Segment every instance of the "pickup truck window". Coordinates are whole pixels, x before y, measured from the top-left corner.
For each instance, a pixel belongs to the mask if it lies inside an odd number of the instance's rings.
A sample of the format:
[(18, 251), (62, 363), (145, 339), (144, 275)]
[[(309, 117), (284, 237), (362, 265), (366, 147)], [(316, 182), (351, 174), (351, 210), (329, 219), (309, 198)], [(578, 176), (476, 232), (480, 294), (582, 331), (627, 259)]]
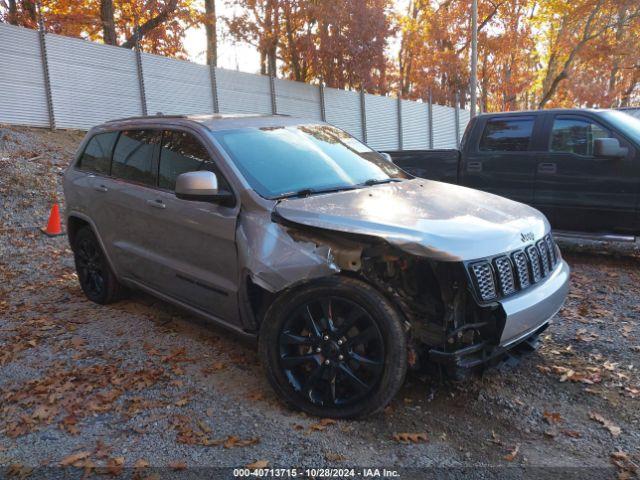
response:
[(555, 118), (551, 134), (550, 143), (550, 152), (558, 152), (571, 153), (591, 157), (593, 156), (595, 139), (610, 137), (610, 133), (599, 125), (585, 118), (567, 117), (560, 116)]
[(479, 151), (485, 151), (497, 152), (504, 151), (528, 151), (533, 129), (534, 121), (534, 117), (519, 117), (511, 118), (491, 119), (487, 121), (479, 145)]
[(341, 130), (331, 126), (310, 124), (288, 127), (245, 128), (233, 130), (214, 132), (215, 137), (253, 188), (263, 197), (274, 198), (308, 189), (310, 193), (331, 189), (337, 190), (365, 186), (365, 183), (389, 181), (395, 178), (409, 178), (403, 171), (380, 155)]

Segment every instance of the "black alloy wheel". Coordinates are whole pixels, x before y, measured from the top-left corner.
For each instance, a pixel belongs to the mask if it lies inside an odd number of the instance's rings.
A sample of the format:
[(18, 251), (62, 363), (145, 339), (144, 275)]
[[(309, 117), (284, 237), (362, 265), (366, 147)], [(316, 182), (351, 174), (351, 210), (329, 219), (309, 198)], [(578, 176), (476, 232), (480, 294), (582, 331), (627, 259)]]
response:
[(89, 238), (84, 238), (78, 242), (76, 254), (76, 264), (79, 280), (87, 296), (92, 297), (100, 297), (104, 295), (106, 284), (104, 276), (104, 266), (102, 261), (101, 254), (96, 244)]
[(294, 407), (315, 415), (339, 418), (362, 416), (380, 410), (390, 401), (402, 384), (406, 370), (406, 341), (399, 315), (383, 296), (365, 282), (336, 276), (317, 281), (313, 286), (285, 294), (270, 307), (262, 326), (260, 339), (262, 356), (270, 380), (276, 391), (285, 402)]
[(88, 299), (99, 304), (108, 304), (118, 299), (121, 295), (123, 290), (109, 265), (99, 242), (90, 227), (81, 227), (75, 235), (73, 243), (74, 260), (80, 285)]
[(295, 390), (315, 405), (344, 406), (351, 405), (369, 394), (380, 380), (384, 364), (384, 340), (381, 332), (369, 313), (355, 303), (347, 299), (338, 297), (326, 297), (319, 300), (313, 300), (298, 307), (286, 321), (280, 335), (280, 365)]

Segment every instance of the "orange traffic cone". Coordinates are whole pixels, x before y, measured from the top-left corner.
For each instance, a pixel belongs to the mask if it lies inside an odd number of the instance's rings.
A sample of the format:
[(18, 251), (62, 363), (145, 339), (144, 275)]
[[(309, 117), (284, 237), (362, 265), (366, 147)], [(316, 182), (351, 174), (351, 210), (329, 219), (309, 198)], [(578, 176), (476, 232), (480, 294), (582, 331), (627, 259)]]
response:
[(51, 237), (62, 235), (60, 216), (59, 207), (57, 203), (52, 206), (49, 218), (46, 228), (41, 229), (43, 233)]

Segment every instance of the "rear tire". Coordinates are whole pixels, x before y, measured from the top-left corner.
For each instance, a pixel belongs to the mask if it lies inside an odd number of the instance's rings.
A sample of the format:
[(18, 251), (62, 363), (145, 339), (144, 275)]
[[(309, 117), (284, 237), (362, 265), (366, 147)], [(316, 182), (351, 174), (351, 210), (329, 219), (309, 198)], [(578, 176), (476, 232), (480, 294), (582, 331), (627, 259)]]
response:
[(110, 267), (105, 255), (97, 238), (90, 227), (86, 226), (79, 229), (74, 237), (73, 248), (75, 265), (80, 285), (87, 298), (92, 301), (99, 304), (109, 304), (119, 299), (123, 291), (122, 287)]
[(271, 384), (280, 399), (291, 407), (316, 416), (338, 418), (363, 417), (380, 411), (391, 401), (403, 384), (407, 368), (407, 341), (400, 314), (386, 298), (370, 285), (359, 280), (338, 276), (324, 278), (286, 292), (276, 299), (268, 309), (261, 327), (259, 341), (260, 356)]

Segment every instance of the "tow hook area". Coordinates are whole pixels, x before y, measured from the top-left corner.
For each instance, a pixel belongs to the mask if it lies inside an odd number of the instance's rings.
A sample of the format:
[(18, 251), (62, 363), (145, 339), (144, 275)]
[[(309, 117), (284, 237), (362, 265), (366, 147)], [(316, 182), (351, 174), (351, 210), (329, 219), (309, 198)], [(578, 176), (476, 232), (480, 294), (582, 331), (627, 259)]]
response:
[(539, 338), (541, 333), (549, 326), (548, 322), (542, 325), (528, 336), (522, 339), (516, 344), (512, 344), (505, 347), (497, 345), (493, 345), (485, 341), (451, 352), (447, 352), (434, 348), (429, 350), (429, 360), (443, 366), (448, 370), (454, 371), (472, 369), (481, 366), (489, 366), (504, 362), (515, 364), (519, 361), (523, 354), (536, 350), (539, 346), (540, 342)]

